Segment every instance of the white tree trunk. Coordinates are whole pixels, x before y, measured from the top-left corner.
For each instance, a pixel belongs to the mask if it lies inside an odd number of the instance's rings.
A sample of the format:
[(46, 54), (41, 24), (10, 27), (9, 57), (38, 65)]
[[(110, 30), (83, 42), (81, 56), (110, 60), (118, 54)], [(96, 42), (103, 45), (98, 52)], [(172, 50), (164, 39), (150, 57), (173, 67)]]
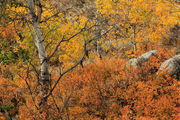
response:
[(47, 57), (44, 44), (44, 38), (41, 31), (39, 23), (35, 22), (36, 23), (33, 23), (34, 34), (35, 40), (35, 44), (38, 50), (39, 57), (40, 61), (40, 84), (42, 87), (43, 88), (41, 92), (42, 96), (45, 96), (47, 94), (49, 85), (48, 86), (49, 82), (49, 78), (50, 80), (49, 76), (48, 65)]
[(32, 0), (28, 0), (26, 1), (27, 3), (29, 8), (29, 12), (32, 24), (34, 37), (34, 42), (37, 48), (39, 56), (40, 66), (40, 80), (39, 82), (41, 86), (40, 95), (41, 98), (40, 105), (45, 105), (46, 104), (46, 100), (45, 96), (48, 94), (50, 83), (49, 85), (50, 77), (49, 73), (48, 68), (49, 70), (48, 65), (47, 57), (44, 44), (44, 39), (41, 28), (40, 27), (40, 23), (42, 11), (41, 4), (40, 0), (35, 0), (37, 1)]

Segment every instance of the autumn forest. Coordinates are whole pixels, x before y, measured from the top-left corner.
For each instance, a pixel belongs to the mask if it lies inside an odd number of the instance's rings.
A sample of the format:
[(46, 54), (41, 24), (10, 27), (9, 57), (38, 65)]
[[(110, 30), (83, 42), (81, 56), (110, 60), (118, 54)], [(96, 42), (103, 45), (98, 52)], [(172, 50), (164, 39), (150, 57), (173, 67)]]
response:
[(0, 0), (0, 120), (180, 120), (180, 36), (180, 0)]

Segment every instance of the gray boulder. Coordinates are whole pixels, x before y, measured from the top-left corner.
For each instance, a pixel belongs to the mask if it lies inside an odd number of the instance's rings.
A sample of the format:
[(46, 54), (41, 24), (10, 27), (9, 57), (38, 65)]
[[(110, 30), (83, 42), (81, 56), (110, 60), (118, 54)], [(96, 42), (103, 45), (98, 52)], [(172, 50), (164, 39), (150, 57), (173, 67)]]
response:
[(130, 59), (127, 63), (127, 65), (134, 66), (139, 66), (139, 64), (137, 58), (134, 58)]
[(151, 57), (156, 55), (157, 51), (158, 50), (152, 50), (143, 54), (137, 58), (130, 59), (128, 62), (128, 65), (137, 66), (141, 66), (142, 64), (143, 63), (149, 60), (150, 58)]
[(180, 75), (180, 54), (178, 55), (177, 55), (169, 59), (162, 63), (159, 69), (158, 74), (161, 74), (165, 72), (172, 76), (175, 75)]

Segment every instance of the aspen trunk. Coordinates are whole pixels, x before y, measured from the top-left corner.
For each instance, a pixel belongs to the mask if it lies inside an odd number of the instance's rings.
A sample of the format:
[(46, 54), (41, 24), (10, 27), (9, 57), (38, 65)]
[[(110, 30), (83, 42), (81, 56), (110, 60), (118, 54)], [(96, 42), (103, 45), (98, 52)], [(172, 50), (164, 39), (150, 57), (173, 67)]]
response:
[(45, 97), (48, 93), (49, 89), (49, 85), (50, 77), (48, 69), (49, 69), (48, 64), (46, 52), (44, 44), (44, 37), (42, 33), (42, 31), (40, 27), (40, 23), (42, 11), (41, 4), (40, 0), (35, 0), (37, 1), (32, 0), (28, 0), (27, 3), (29, 8), (29, 12), (32, 24), (34, 37), (34, 42), (37, 48), (39, 56), (40, 68), (40, 80), (39, 82), (41, 86), (40, 92), (39, 90), (41, 100), (40, 101), (40, 106), (44, 106), (43, 109), (46, 105), (46, 97)]
[(44, 97), (48, 94), (49, 88), (50, 75), (49, 74), (47, 57), (44, 44), (44, 38), (41, 31), (39, 24), (40, 23), (36, 23), (36, 21), (33, 25), (34, 33), (35, 40), (35, 44), (38, 50), (39, 57), (40, 63), (40, 80), (39, 82), (41, 86), (40, 97), (41, 95), (41, 102), (43, 105), (45, 101), (46, 103), (46, 101)]

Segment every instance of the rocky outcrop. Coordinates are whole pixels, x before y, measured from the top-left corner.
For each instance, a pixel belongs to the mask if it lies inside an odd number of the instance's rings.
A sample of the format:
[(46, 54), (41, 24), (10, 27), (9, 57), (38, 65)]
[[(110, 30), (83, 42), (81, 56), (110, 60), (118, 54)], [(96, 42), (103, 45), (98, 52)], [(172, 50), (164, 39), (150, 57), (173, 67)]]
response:
[(137, 58), (130, 59), (127, 64), (133, 66), (141, 66), (142, 64), (143, 63), (149, 60), (150, 58), (151, 57), (156, 55), (157, 51), (158, 50), (152, 50), (143, 54)]
[(167, 74), (167, 73), (172, 76), (176, 75), (179, 76), (180, 74), (180, 54), (178, 55), (177, 55), (167, 60), (162, 63), (159, 69), (158, 74)]

